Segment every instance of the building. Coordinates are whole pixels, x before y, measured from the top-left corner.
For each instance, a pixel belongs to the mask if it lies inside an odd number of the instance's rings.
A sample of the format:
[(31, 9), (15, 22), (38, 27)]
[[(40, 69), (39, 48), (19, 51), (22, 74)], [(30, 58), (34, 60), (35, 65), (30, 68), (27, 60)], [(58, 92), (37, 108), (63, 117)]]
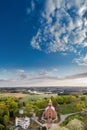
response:
[(30, 118), (26, 117), (25, 118), (23, 117), (18, 117), (20, 118), (16, 117), (15, 121), (15, 125), (16, 127), (19, 126), (24, 129), (27, 129), (29, 127), (30, 123)]
[(54, 119), (57, 118), (57, 114), (54, 107), (53, 108), (52, 101), (50, 100), (47, 107), (46, 107), (44, 112), (43, 113), (42, 118), (46, 119), (49, 123), (50, 122)]

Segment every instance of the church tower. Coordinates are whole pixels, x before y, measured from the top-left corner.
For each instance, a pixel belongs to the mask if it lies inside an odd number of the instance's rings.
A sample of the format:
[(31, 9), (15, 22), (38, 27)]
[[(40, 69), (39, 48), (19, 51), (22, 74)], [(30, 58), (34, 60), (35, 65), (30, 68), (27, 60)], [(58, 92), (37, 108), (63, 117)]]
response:
[(47, 107), (46, 107), (44, 112), (42, 116), (44, 119), (49, 120), (55, 119), (57, 117), (57, 113), (56, 113), (55, 109), (52, 104), (52, 101), (50, 100)]

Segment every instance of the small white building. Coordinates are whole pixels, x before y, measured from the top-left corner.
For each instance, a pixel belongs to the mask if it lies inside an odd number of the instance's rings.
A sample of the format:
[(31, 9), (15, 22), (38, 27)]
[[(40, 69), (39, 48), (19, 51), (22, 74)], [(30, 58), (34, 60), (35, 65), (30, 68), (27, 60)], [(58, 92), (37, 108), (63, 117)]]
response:
[(16, 117), (15, 122), (15, 126), (19, 126), (24, 129), (27, 129), (29, 127), (30, 123), (30, 118), (26, 117), (25, 118), (23, 117), (18, 117), (20, 118)]

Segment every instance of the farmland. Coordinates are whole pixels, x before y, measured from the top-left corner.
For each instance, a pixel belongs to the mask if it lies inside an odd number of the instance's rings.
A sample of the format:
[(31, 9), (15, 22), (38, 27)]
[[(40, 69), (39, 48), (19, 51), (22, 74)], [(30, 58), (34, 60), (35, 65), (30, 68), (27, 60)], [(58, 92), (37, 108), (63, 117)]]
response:
[(47, 97), (56, 96), (55, 94), (40, 94), (42, 95), (32, 94), (31, 96), (31, 94), (17, 93), (2, 93), (1, 92), (0, 97), (12, 97), (21, 98), (21, 101), (32, 101), (33, 99), (33, 101)]

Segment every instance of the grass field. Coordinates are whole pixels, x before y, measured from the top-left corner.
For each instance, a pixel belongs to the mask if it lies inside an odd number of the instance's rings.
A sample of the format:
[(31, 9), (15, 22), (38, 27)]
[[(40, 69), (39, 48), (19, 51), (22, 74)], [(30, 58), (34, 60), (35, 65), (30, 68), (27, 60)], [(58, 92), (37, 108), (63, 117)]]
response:
[(8, 97), (13, 96), (18, 98), (22, 98), (19, 100), (23, 101), (27, 101), (25, 102), (29, 101), (33, 101), (44, 98), (49, 97), (50, 98), (52, 96), (57, 96), (54, 94), (43, 94), (39, 95), (33, 94), (34, 95), (29, 94), (17, 93), (2, 93), (1, 92), (0, 97)]
[(50, 98), (52, 96), (57, 96), (54, 94), (45, 94), (37, 95), (33, 94), (35, 95), (30, 95), (23, 97), (22, 97), (21, 101), (27, 102), (28, 101), (35, 101), (39, 99), (42, 99), (48, 97)]

